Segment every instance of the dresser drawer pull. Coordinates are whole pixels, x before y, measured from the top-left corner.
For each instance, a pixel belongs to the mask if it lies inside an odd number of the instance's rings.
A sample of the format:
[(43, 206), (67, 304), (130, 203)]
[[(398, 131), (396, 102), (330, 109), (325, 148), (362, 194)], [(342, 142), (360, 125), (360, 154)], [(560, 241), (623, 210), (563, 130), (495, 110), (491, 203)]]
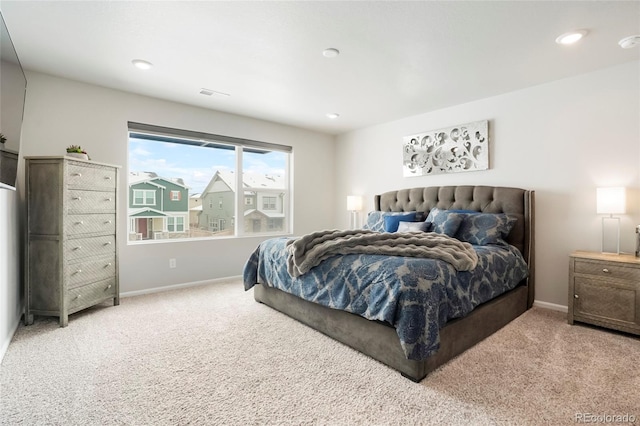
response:
[(73, 173), (72, 175), (77, 177), (81, 177), (83, 175), (80, 173)]
[(75, 196), (77, 197), (73, 197), (73, 201), (74, 200), (80, 201), (81, 199), (81, 197), (79, 196)]
[(103, 223), (107, 224), (111, 224), (113, 222), (110, 220), (108, 220)]
[(110, 289), (112, 286), (110, 283), (106, 288), (106, 289)]
[(83, 270), (79, 269), (75, 271), (74, 274), (75, 276), (75, 274), (79, 274), (83, 272), (81, 271)]
[(109, 264), (108, 262), (105, 266), (105, 268), (107, 268), (113, 265), (112, 264), (110, 261)]
[(77, 300), (81, 298), (81, 296), (79, 293), (75, 298), (75, 300)]
[(108, 246), (112, 244), (109, 240), (108, 242), (107, 242), (102, 245), (107, 246)]
[(602, 272), (604, 273), (608, 273), (610, 272), (609, 269), (605, 268), (603, 268)]
[(82, 246), (77, 246), (73, 248), (74, 251), (79, 250), (83, 249), (82, 248)]
[(110, 180), (113, 178), (110, 176), (105, 176), (105, 180)]
[(83, 221), (80, 221), (76, 222), (76, 225), (82, 225), (85, 223)]
[(579, 298), (579, 295), (578, 294), (574, 294), (574, 298), (577, 299)]
[(112, 201), (112, 198), (111, 197), (107, 198), (104, 200), (108, 202)]

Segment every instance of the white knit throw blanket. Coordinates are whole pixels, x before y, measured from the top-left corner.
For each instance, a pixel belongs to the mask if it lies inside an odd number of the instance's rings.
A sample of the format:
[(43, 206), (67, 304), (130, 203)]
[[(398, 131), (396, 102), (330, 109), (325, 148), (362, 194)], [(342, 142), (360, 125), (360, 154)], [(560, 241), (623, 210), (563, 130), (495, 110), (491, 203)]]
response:
[(342, 254), (372, 254), (411, 257), (419, 257), (439, 259), (450, 263), (457, 271), (470, 271), (477, 265), (478, 259), (477, 254), (470, 244), (442, 234), (421, 232), (403, 233), (383, 233), (367, 230), (325, 230), (312, 233), (287, 242), (287, 270), (292, 277), (298, 277), (331, 256)]

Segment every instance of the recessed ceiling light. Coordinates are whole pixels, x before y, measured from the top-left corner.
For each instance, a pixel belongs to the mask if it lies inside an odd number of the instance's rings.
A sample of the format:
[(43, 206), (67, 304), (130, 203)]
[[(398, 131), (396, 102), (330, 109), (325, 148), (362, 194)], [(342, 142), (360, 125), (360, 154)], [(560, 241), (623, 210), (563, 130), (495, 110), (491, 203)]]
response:
[(322, 52), (323, 56), (327, 57), (328, 58), (332, 58), (337, 57), (340, 53), (338, 49), (332, 48), (327, 48)]
[(147, 61), (139, 59), (134, 59), (136, 60), (132, 60), (132, 64), (138, 69), (147, 70), (153, 67), (153, 64)]
[(330, 119), (337, 119), (340, 115), (337, 113), (327, 113), (326, 116), (327, 117)]
[(580, 40), (587, 34), (587, 30), (578, 30), (563, 34), (556, 38), (556, 43), (564, 45), (568, 45), (576, 43)]
[(618, 42), (621, 47), (626, 49), (635, 47), (636, 46), (640, 46), (640, 35), (633, 35), (635, 36), (630, 36), (622, 39)]

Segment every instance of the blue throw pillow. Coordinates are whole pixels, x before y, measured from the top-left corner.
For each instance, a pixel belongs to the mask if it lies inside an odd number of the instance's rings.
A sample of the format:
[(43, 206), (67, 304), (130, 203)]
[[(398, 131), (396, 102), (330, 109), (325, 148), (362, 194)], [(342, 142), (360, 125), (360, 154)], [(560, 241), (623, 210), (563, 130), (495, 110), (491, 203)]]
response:
[(384, 232), (396, 232), (401, 221), (406, 222), (411, 222), (415, 221), (416, 215), (415, 211), (407, 214), (393, 215), (383, 215), (384, 225)]
[(405, 215), (411, 213), (417, 213), (415, 212), (388, 212), (376, 211), (372, 211), (368, 213), (367, 219), (364, 225), (363, 224), (363, 229), (368, 230), (379, 232), (385, 232), (384, 221), (384, 216)]
[(464, 213), (464, 219), (458, 230), (456, 236), (459, 240), (467, 242), (473, 245), (488, 245), (493, 244), (498, 245), (502, 245), (506, 244), (505, 240), (517, 221), (516, 217), (512, 215), (501, 213), (478, 213)]
[(463, 220), (463, 213), (460, 213), (447, 210), (443, 210), (438, 208), (433, 208), (430, 212), (426, 220), (428, 222), (432, 224), (431, 227), (432, 232), (444, 234), (450, 237), (454, 237), (460, 226)]

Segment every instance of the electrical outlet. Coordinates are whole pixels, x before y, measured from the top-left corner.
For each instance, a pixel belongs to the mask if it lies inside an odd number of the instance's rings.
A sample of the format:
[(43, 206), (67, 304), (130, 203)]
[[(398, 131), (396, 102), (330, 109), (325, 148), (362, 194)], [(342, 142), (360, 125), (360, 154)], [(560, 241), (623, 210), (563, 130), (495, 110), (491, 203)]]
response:
[(175, 268), (177, 267), (176, 263), (176, 259), (174, 258), (170, 258), (169, 261), (169, 267), (171, 268)]

